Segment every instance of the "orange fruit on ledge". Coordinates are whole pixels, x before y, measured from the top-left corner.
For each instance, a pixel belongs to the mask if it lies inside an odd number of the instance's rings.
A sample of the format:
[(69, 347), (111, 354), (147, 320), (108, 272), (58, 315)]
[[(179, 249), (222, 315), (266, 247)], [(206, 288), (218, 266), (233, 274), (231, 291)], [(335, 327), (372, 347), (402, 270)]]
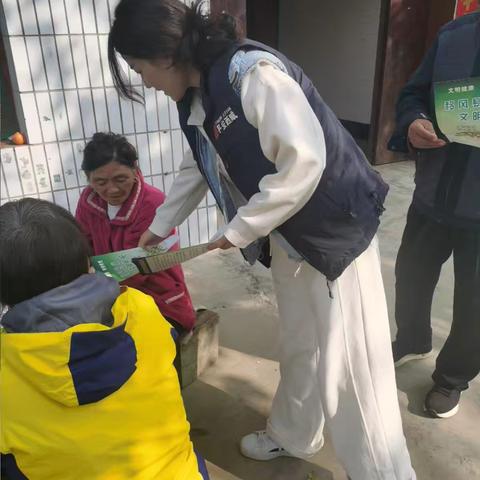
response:
[(9, 140), (16, 145), (21, 145), (25, 144), (25, 138), (22, 133), (18, 132), (17, 132), (11, 136), (10, 135)]

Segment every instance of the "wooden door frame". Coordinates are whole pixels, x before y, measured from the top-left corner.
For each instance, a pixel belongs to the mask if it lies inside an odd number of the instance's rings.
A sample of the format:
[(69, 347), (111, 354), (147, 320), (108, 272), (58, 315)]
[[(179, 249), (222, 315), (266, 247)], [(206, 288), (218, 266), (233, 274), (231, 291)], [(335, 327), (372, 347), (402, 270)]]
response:
[(382, 0), (380, 26), (374, 87), (369, 145), (371, 160), (372, 164), (390, 163), (407, 159), (403, 155), (395, 154), (387, 150), (388, 140), (395, 128), (395, 104), (399, 93), (407, 81), (412, 72), (420, 62), (424, 52), (427, 32), (425, 27), (428, 23), (429, 4), (424, 0)]
[(373, 164), (383, 164), (406, 160), (408, 156), (388, 151), (387, 146), (388, 141), (395, 128), (395, 106), (399, 93), (421, 61), (426, 51), (433, 41), (440, 26), (448, 20), (453, 19), (455, 4), (455, 0), (382, 0), (379, 36), (370, 128), (369, 148), (370, 158)]

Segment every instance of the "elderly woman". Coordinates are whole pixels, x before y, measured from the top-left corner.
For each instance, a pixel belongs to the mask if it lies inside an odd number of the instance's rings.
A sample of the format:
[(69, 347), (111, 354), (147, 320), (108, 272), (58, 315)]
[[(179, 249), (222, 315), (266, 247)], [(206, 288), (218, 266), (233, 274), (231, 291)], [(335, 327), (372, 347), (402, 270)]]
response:
[[(82, 168), (88, 177), (89, 185), (82, 193), (76, 211), (76, 217), (91, 244), (94, 255), (99, 255), (136, 247), (142, 234), (152, 222), (157, 208), (165, 201), (163, 192), (145, 183), (137, 163), (138, 158), (135, 148), (122, 136), (111, 133), (96, 133), (85, 148)], [(133, 287), (153, 297), (160, 311), (179, 332), (190, 331), (194, 326), (195, 314), (181, 267), (175, 266), (165, 271), (150, 275), (136, 275), (123, 282), (128, 286)]]

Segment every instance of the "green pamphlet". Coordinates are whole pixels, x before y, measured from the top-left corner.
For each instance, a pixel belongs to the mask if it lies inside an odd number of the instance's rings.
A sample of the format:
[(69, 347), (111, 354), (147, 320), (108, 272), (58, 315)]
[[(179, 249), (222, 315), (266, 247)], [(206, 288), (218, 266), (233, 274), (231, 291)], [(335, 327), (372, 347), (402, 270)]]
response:
[(179, 240), (177, 235), (172, 235), (158, 245), (145, 249), (138, 247), (121, 251), (91, 257), (91, 263), (96, 272), (102, 273), (120, 282), (140, 273), (138, 269), (132, 260), (141, 256), (146, 258), (168, 252)]
[(436, 117), (439, 128), (443, 134), (451, 142), (455, 142), (468, 145), (475, 147), (480, 147), (480, 77), (476, 77), (467, 79), (435, 83), (434, 88)]

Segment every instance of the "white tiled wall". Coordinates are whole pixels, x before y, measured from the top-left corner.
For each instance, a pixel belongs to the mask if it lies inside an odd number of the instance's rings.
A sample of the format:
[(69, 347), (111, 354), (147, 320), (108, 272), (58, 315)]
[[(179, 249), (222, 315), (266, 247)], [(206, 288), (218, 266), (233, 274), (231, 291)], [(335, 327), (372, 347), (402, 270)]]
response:
[[(108, 66), (107, 43), (109, 28), (117, 0), (1, 0), (3, 10), (4, 42), (12, 57), (10, 68), (14, 90), (22, 110), (29, 146), (1, 149), (0, 188), (0, 202), (32, 195), (56, 202), (74, 212), (85, 179), (80, 167), (84, 145), (95, 131), (111, 131), (124, 134), (137, 147), (142, 171), (147, 181), (167, 193), (178, 170), (186, 143), (179, 126), (175, 104), (162, 93), (144, 89), (137, 74), (129, 72), (131, 81), (145, 97), (147, 107), (120, 99), (114, 87)], [(210, 194), (179, 230), (182, 246), (206, 241), (215, 232), (217, 222), (215, 202)]]

